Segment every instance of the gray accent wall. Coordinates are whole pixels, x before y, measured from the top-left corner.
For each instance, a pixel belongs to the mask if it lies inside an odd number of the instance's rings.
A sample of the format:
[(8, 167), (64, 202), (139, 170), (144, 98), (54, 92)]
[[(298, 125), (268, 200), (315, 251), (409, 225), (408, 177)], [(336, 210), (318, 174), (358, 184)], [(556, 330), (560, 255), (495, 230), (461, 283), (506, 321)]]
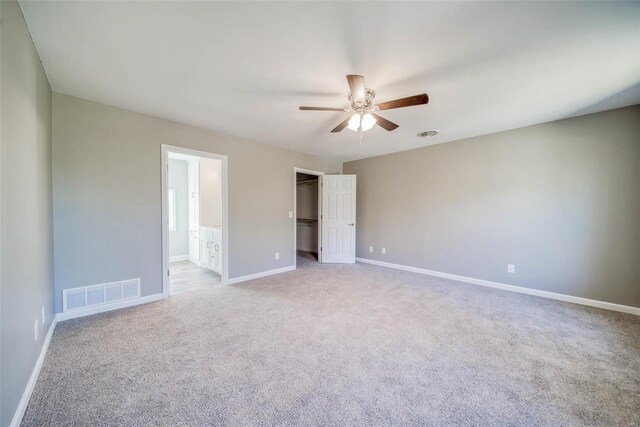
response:
[(189, 254), (189, 237), (188, 180), (188, 165), (186, 161), (175, 159), (169, 159), (168, 184), (168, 189), (175, 189), (176, 207), (176, 227), (175, 231), (169, 231), (169, 252), (170, 256), (180, 256)]
[[(640, 105), (619, 109), (392, 154), (344, 163), (344, 174), (357, 174), (358, 184), (357, 211), (357, 256), (392, 263), (631, 306), (640, 307)], [(515, 274), (506, 273), (509, 262), (517, 267)], [(385, 247), (386, 255), (381, 255), (381, 247)], [(369, 246), (374, 246), (374, 253), (369, 253)]]
[[(18, 4), (14, 1), (0, 1), (0, 75), (0, 141), (0, 236), (0, 425), (9, 426), (40, 353), (54, 314), (53, 293), (51, 131), (51, 89)], [(34, 322), (38, 322), (38, 339), (34, 340)], [(40, 319), (43, 306), (45, 310), (45, 323)]]
[[(229, 277), (232, 278), (293, 265), (293, 247), (294, 219), (287, 216), (293, 210), (294, 166), (332, 173), (341, 172), (341, 162), (307, 155), (233, 137), (220, 133), (65, 95), (53, 93), (53, 148), (55, 279), (56, 308), (60, 312), (62, 289), (137, 277), (141, 278), (142, 296), (162, 293), (161, 234), (161, 143), (228, 155), (229, 189)], [(280, 260), (275, 260), (275, 252), (280, 252)]]

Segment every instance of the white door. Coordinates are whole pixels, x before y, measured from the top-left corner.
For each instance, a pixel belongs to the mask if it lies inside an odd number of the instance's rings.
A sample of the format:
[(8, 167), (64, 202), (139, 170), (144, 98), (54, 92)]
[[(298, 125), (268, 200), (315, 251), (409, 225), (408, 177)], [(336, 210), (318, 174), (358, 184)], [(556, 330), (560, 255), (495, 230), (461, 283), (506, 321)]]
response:
[(200, 263), (200, 240), (199, 201), (199, 166), (197, 162), (189, 162), (188, 167), (188, 184), (189, 202), (188, 206), (189, 214), (189, 260), (199, 266)]
[(321, 178), (322, 186), (322, 263), (355, 263), (356, 210), (356, 175), (324, 175)]

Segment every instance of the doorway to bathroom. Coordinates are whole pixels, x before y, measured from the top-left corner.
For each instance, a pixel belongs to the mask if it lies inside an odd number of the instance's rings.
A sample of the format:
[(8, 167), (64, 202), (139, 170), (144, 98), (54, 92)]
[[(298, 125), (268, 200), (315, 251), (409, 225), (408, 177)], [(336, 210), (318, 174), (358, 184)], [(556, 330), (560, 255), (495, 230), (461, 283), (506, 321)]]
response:
[(227, 161), (226, 156), (177, 147), (162, 145), (163, 172), (162, 176), (163, 198), (163, 290), (165, 296), (223, 284), (228, 277), (227, 237)]

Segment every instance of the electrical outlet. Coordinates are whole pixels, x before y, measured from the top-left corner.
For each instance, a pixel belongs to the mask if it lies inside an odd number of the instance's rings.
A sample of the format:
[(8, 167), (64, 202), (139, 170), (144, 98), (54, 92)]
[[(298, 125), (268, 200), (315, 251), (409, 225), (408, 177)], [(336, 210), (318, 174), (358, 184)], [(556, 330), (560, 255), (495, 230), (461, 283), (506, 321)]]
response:
[(289, 211), (289, 218), (293, 218), (293, 211)]
[(41, 319), (43, 326), (45, 323), (45, 308), (46, 307), (42, 306), (41, 313)]
[(507, 268), (507, 272), (510, 273), (515, 273), (515, 264), (508, 264)]
[(383, 246), (383, 248), (381, 248), (381, 252), (382, 254), (386, 254), (386, 250)]
[(279, 260), (280, 256), (279, 252), (275, 252), (275, 259), (278, 260)]
[(37, 318), (34, 323), (34, 340), (37, 341), (38, 337), (38, 323)]
[(369, 247), (369, 252), (372, 253), (374, 252), (374, 247), (372, 246)]

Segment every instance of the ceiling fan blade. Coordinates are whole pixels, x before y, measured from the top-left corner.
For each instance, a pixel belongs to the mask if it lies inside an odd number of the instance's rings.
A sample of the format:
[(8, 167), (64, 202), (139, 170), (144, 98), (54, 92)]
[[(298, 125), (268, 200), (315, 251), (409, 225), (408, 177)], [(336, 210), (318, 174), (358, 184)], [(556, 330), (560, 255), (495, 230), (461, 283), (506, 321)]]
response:
[(354, 75), (350, 74), (346, 76), (349, 85), (352, 98), (354, 102), (365, 103), (365, 86), (364, 77), (360, 75)]
[(333, 133), (339, 132), (346, 128), (348, 124), (351, 117), (347, 117), (347, 118), (332, 130), (330, 131)]
[(378, 104), (379, 110), (384, 110), (400, 108), (419, 105), (427, 104), (429, 100), (428, 95), (426, 93), (417, 95), (385, 102)]
[(400, 126), (376, 114), (371, 113), (376, 119), (376, 124), (380, 126), (388, 131), (392, 131), (399, 127)]
[(300, 105), (299, 110), (308, 111), (345, 111), (345, 109), (343, 108), (323, 107), (317, 107), (301, 106)]

